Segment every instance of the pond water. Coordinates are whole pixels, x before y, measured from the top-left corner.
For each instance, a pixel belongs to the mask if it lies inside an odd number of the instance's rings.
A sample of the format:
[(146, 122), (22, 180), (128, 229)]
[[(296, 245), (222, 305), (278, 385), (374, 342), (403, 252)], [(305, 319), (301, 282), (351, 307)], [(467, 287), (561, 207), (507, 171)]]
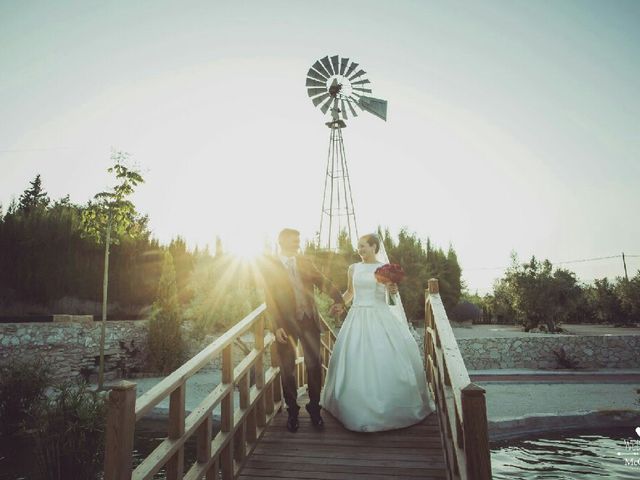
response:
[(573, 432), (541, 435), (535, 438), (497, 442), (491, 444), (491, 456), (493, 479), (562, 479), (635, 479), (640, 478), (640, 438), (635, 432), (633, 427), (602, 430), (592, 430), (588, 432)]

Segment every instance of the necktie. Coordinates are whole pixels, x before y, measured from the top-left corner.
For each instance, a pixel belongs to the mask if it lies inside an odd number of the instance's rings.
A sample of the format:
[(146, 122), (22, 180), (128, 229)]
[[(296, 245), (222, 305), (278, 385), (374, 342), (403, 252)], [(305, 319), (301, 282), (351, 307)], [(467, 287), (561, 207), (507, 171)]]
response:
[(291, 278), (295, 278), (295, 264), (294, 257), (291, 257), (287, 259), (287, 266), (289, 274), (293, 277)]

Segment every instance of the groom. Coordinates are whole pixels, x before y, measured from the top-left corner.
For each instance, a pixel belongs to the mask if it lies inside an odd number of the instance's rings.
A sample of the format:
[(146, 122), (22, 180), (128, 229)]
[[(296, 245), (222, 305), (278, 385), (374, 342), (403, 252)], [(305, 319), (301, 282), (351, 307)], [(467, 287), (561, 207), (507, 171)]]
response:
[(297, 388), (295, 374), (296, 345), (299, 339), (303, 347), (305, 366), (307, 371), (309, 400), (306, 408), (315, 427), (322, 428), (324, 423), (320, 413), (321, 408), (319, 404), (321, 386), (322, 370), (320, 347), (321, 322), (314, 298), (314, 285), (334, 298), (334, 303), (331, 308), (332, 314), (341, 314), (344, 310), (344, 302), (338, 289), (314, 266), (310, 259), (298, 254), (300, 246), (300, 235), (297, 230), (283, 229), (279, 235), (280, 256), (266, 258), (262, 269), (267, 313), (271, 320), (271, 327), (275, 333), (277, 350), (280, 360), (281, 375), (284, 398), (288, 408), (287, 428), (291, 432), (297, 431), (299, 426), (298, 419)]

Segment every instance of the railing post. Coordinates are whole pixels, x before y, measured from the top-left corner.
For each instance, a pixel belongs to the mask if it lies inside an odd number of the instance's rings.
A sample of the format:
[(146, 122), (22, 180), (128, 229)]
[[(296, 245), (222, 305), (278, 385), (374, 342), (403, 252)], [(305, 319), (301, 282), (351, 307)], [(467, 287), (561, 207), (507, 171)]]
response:
[(265, 396), (263, 391), (265, 382), (264, 367), (264, 316), (260, 316), (256, 323), (254, 334), (254, 341), (256, 350), (260, 351), (259, 356), (254, 366), (255, 372), (255, 384), (259, 397), (256, 407), (254, 408), (255, 422), (258, 427), (264, 427), (266, 424), (265, 405)]
[(428, 289), (431, 294), (438, 294), (439, 292), (439, 282), (437, 278), (432, 278), (428, 280)]
[[(221, 406), (221, 431), (225, 433), (231, 432), (234, 420), (233, 403), (233, 387), (230, 392), (222, 399)], [(221, 458), (222, 476), (223, 480), (233, 480), (234, 476), (233, 447), (233, 442), (231, 438), (221, 453)], [(233, 384), (232, 344), (229, 345), (223, 349), (222, 358), (222, 384)]]
[[(327, 329), (322, 334), (322, 340), (325, 345), (321, 345), (321, 357), (322, 363), (327, 369), (330, 360), (331, 350), (331, 331)], [(326, 374), (326, 370), (323, 368), (321, 368), (321, 372), (322, 376), (321, 381), (321, 385), (324, 385)]]
[(128, 381), (122, 381), (112, 387), (108, 397), (108, 407), (106, 423), (106, 431), (104, 465), (104, 480), (130, 480), (132, 475), (132, 455), (135, 425), (136, 384)]
[(466, 458), (467, 478), (473, 478), (479, 480), (491, 480), (491, 467), (486, 408), (485, 390), (476, 384), (471, 383), (461, 390), (461, 398), (463, 418), (464, 454)]
[(218, 480), (219, 478), (219, 457), (217, 457), (212, 465), (209, 469), (206, 474), (206, 480)]
[(301, 344), (299, 341), (295, 349), (295, 359), (296, 371), (297, 373), (296, 378), (297, 388), (301, 387), (307, 383), (306, 378), (306, 370), (304, 362), (298, 363), (298, 358), (303, 357), (303, 353)]
[[(177, 439), (183, 436), (185, 431), (185, 406), (186, 384), (183, 380), (181, 385), (176, 388), (170, 395), (169, 418), (169, 424), (168, 439)], [(167, 480), (181, 480), (184, 474), (184, 447), (181, 447), (172, 457), (167, 464), (166, 469)]]
[(196, 458), (198, 463), (207, 463), (211, 456), (211, 449), (212, 429), (213, 423), (211, 414), (208, 414), (204, 421), (201, 423), (196, 432)]
[[(271, 415), (274, 411), (274, 402), (279, 402), (281, 385), (280, 384), (280, 375), (279, 372), (267, 388), (265, 392), (265, 409), (267, 414)], [(272, 342), (270, 350), (271, 360), (271, 366), (279, 366), (280, 364), (276, 343)]]
[(429, 299), (429, 290), (428, 287), (425, 291), (425, 318), (423, 342), (424, 362), (424, 366), (427, 376), (428, 382), (435, 391), (435, 389), (433, 374), (432, 370), (433, 370), (432, 360), (433, 353), (430, 346), (431, 329), (433, 328), (432, 321), (431, 305)]
[[(237, 462), (242, 463), (246, 455), (246, 429), (248, 418), (246, 415), (237, 428), (234, 435), (234, 455)], [(239, 406), (242, 413), (245, 413), (249, 406), (249, 373), (247, 372), (238, 380), (239, 394)]]

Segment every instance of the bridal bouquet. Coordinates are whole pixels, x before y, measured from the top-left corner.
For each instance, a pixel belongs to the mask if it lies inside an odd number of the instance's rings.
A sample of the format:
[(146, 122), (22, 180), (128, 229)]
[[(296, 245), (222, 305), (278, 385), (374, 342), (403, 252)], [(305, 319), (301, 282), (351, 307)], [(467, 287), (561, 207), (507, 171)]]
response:
[[(404, 279), (405, 273), (400, 265), (396, 264), (385, 264), (376, 269), (375, 274), (376, 280), (380, 283), (385, 284), (394, 283), (398, 284)], [(395, 301), (393, 295), (389, 295), (389, 301), (390, 305), (395, 305)]]

